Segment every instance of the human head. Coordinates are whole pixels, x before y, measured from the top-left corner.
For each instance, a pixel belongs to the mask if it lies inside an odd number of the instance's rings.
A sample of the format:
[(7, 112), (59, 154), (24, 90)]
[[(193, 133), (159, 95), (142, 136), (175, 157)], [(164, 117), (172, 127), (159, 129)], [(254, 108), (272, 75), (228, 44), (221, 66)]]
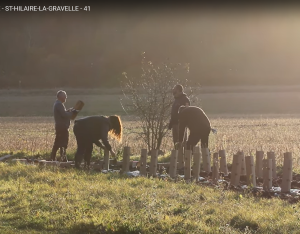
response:
[(178, 84), (174, 86), (172, 92), (174, 97), (177, 97), (183, 93), (183, 86), (179, 84)]
[(57, 99), (61, 101), (63, 103), (65, 103), (67, 98), (67, 95), (65, 91), (61, 90), (60, 89), (57, 93)]
[(110, 121), (111, 125), (110, 135), (120, 142), (121, 142), (122, 138), (122, 124), (121, 120), (119, 116), (113, 115), (115, 116), (110, 116), (108, 117)]

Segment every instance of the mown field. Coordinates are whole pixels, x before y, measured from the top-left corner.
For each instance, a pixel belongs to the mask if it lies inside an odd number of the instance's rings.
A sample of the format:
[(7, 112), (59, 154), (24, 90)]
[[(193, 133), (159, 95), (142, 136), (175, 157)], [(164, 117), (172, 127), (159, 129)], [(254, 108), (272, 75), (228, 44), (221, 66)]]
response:
[[(265, 199), (253, 196), (246, 191), (242, 192), (229, 191), (222, 188), (212, 188), (179, 182), (163, 181), (156, 179), (135, 178), (129, 179), (116, 174), (102, 174), (95, 172), (69, 170), (0, 163), (0, 233), (273, 233), (299, 233), (300, 221), (299, 204), (292, 204), (279, 199)], [(213, 127), (218, 128), (218, 134), (210, 136), (210, 149), (212, 153), (222, 148), (226, 149), (229, 164), (232, 159), (232, 154), (243, 149), (246, 155), (255, 154), (255, 150), (275, 151), (278, 165), (282, 164), (284, 151), (293, 151), (294, 162), (293, 163), (294, 171), (300, 171), (300, 150), (299, 146), (300, 124), (299, 93), (294, 89), (274, 90), (236, 89), (221, 89), (206, 90), (200, 95), (201, 105), (211, 119)], [(0, 92), (1, 111), (0, 116), (0, 150), (2, 155), (11, 152), (17, 157), (27, 156), (31, 157), (48, 158), (54, 139), (52, 108), (55, 97), (55, 90), (35, 91), (25, 91), (11, 90)], [(120, 114), (124, 124), (124, 138), (122, 143), (112, 143), (121, 157), (121, 151), (124, 145), (132, 146), (132, 159), (138, 159), (140, 151), (145, 145), (136, 134), (139, 129), (134, 117), (126, 115), (118, 102), (122, 96), (119, 90), (70, 90), (66, 107), (71, 107), (79, 98), (87, 103), (79, 117), (94, 114)], [(166, 154), (158, 160), (167, 161), (172, 145), (170, 134), (164, 141), (162, 149)], [(73, 159), (76, 146), (71, 125), (68, 158)], [(98, 148), (94, 147), (93, 160), (101, 159), (102, 155)]]

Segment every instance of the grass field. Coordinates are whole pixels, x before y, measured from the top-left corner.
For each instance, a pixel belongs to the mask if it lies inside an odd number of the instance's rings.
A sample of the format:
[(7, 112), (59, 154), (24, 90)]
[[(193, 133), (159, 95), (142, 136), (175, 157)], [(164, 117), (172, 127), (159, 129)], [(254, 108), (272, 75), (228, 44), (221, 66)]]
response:
[[(38, 167), (0, 163), (0, 233), (209, 233), (299, 233), (300, 220), (299, 203), (291, 204), (279, 199), (262, 199), (245, 192), (237, 192), (188, 184), (181, 182), (176, 183), (154, 179), (135, 178), (130, 179), (114, 174), (107, 175), (91, 172)], [(246, 155), (254, 154), (256, 149), (267, 151), (275, 151), (278, 165), (282, 164), (283, 159), (282, 154), (287, 151), (293, 152), (293, 170), (300, 171), (300, 150), (299, 146), (300, 122), (299, 94), (296, 89), (276, 90), (234, 89), (236, 90), (208, 89), (200, 95), (201, 105), (210, 117), (213, 127), (218, 128), (218, 134), (210, 136), (210, 149), (212, 153), (224, 147), (228, 156), (228, 162), (231, 163), (232, 155), (239, 150), (244, 150)], [(48, 157), (54, 140), (52, 109), (56, 90), (34, 91), (9, 90), (0, 92), (1, 111), (0, 116), (0, 150), (2, 155), (12, 151), (17, 156), (33, 156)], [(70, 107), (79, 99), (85, 100), (86, 105), (80, 116), (96, 114), (120, 114), (124, 124), (124, 138), (122, 144), (111, 142), (120, 153), (125, 144), (132, 147), (133, 158), (138, 159), (140, 150), (146, 146), (135, 133), (138, 126), (131, 116), (126, 115), (118, 102), (122, 96), (119, 90), (67, 90), (69, 94), (66, 108)], [(76, 147), (71, 125), (68, 155), (69, 159), (73, 158)], [(162, 149), (167, 154), (159, 160), (167, 160), (172, 144), (170, 134), (164, 141)], [(93, 160), (102, 158), (98, 148), (94, 147)]]
[(129, 179), (112, 174), (108, 175), (90, 172), (50, 168), (50, 169), (21, 165), (5, 166), (0, 163), (0, 176), (1, 180), (0, 195), (0, 233), (24, 233), (28, 234), (41, 233), (115, 233), (124, 234), (153, 233), (157, 234), (164, 233), (208, 233), (212, 234), (219, 233), (233, 234), (244, 233), (294, 234), (299, 233), (299, 204), (291, 204), (279, 199), (266, 199), (256, 198), (247, 193), (239, 193), (231, 191), (206, 187), (180, 182), (176, 183), (154, 179), (137, 178)]

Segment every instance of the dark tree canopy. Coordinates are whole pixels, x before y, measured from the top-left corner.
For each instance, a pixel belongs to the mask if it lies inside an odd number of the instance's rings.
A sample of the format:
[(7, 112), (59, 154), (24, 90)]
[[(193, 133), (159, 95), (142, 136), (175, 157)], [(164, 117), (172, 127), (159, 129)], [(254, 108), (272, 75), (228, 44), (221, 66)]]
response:
[[(289, 24), (288, 20), (271, 18), (265, 21), (262, 17), (234, 18), (234, 14), (224, 15), (220, 14), (176, 12), (162, 12), (140, 11), (136, 10), (131, 12), (121, 11), (94, 12), (89, 14), (79, 13), (66, 14), (53, 12), (49, 13), (0, 13), (0, 88), (17, 87), (21, 85), (25, 88), (48, 88), (65, 86), (72, 87), (95, 87), (118, 86), (123, 72), (136, 76), (140, 71), (140, 53), (145, 51), (149, 60), (160, 63), (167, 58), (174, 62), (184, 61), (190, 64), (189, 79), (204, 85), (291, 84), (296, 84), (300, 82), (298, 61), (299, 53), (297, 44), (299, 37), (293, 31), (295, 24)], [(297, 22), (298, 18), (290, 16), (291, 23)], [(273, 25), (275, 30), (271, 31)]]

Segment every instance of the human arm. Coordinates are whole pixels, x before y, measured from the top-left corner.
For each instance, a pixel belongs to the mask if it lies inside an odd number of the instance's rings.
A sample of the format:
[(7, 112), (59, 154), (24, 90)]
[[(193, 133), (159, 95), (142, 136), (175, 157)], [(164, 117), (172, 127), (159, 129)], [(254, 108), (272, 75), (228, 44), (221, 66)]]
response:
[[(98, 141), (95, 141), (94, 144), (95, 144), (102, 149), (108, 149), (102, 144), (101, 143), (98, 139)], [(110, 152), (113, 158), (114, 157), (116, 156), (114, 151), (111, 149)]]
[(109, 128), (108, 126), (106, 127), (104, 127), (101, 129), (100, 138), (106, 149), (110, 151), (112, 147), (111, 146), (108, 140), (108, 136)]
[(186, 106), (186, 107), (191, 105), (190, 100), (186, 95), (181, 104), (185, 106)]
[(102, 149), (106, 149), (105, 148), (102, 143), (98, 140), (96, 141), (93, 142), (93, 143)]
[(65, 111), (68, 112), (74, 112), (78, 110), (76, 110), (72, 107), (73, 108), (69, 108)]
[(57, 103), (55, 106), (55, 108), (57, 112), (61, 117), (70, 119), (72, 117), (73, 113), (73, 111), (67, 111), (62, 103)]
[(171, 114), (169, 123), (168, 128), (170, 130), (172, 129), (173, 125), (177, 124), (176, 123), (177, 116), (176, 109), (177, 107), (175, 102), (174, 102), (171, 109)]

